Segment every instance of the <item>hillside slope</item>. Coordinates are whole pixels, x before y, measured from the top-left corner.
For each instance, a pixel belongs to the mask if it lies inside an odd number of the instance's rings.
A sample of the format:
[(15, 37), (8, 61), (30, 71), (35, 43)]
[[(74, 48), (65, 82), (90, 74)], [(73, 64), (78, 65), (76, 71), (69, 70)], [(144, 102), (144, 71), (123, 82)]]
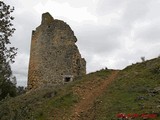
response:
[[(8, 119), (16, 120), (77, 120), (117, 120), (118, 118), (116, 115), (120, 113), (129, 114), (154, 114), (159, 115), (153, 119), (156, 120), (160, 120), (160, 110), (160, 59), (155, 59), (151, 60), (141, 63), (139, 63), (129, 66), (123, 70), (119, 71), (115, 70), (101, 70), (94, 73), (91, 73), (83, 77), (78, 79), (72, 83), (60, 86), (50, 86), (32, 91), (20, 96), (13, 98), (8, 98), (5, 100), (0, 102), (0, 120), (10, 120)], [(137, 117), (136, 120), (142, 120), (142, 117)]]
[(113, 119), (113, 120), (117, 118), (116, 115), (120, 113), (122, 113), (126, 114), (126, 116), (129, 114), (133, 116), (137, 114), (136, 120), (142, 120), (142, 114), (145, 114), (151, 117), (151, 115), (158, 115), (152, 119), (156, 120), (160, 120), (160, 68), (160, 59), (155, 59), (140, 63), (139, 63), (129, 66), (120, 72), (118, 76), (114, 82), (107, 88), (105, 93), (97, 100), (102, 102), (95, 102), (95, 109), (90, 112), (91, 113), (95, 113), (94, 115), (94, 119), (97, 120), (109, 120)]

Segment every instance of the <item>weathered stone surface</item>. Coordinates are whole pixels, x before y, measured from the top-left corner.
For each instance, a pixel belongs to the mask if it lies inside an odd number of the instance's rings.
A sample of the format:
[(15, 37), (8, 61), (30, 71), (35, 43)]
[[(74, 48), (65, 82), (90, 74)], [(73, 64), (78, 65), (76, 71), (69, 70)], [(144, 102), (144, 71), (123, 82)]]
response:
[[(28, 81), (28, 88), (31, 89), (40, 87), (44, 85), (51, 84), (62, 84), (65, 80), (68, 81), (73, 79), (76, 77), (81, 76), (86, 74), (86, 62), (84, 58), (81, 58), (81, 56), (77, 47), (75, 44), (77, 40), (77, 38), (75, 37), (73, 32), (69, 26), (65, 22), (58, 20), (54, 19), (49, 13), (44, 13), (42, 16), (42, 21), (40, 26), (36, 28), (36, 30), (32, 32), (32, 39), (31, 43), (30, 60), (29, 64)], [(65, 78), (65, 76), (74, 76), (71, 78)]]

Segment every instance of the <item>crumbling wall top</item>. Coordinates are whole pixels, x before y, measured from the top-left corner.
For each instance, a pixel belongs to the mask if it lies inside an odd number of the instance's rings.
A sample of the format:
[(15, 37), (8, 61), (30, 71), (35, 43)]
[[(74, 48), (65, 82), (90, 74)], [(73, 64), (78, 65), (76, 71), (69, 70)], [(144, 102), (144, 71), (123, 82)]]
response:
[(43, 13), (42, 16), (42, 20), (41, 24), (48, 24), (53, 22), (54, 20), (54, 18), (49, 14), (51, 13), (45, 12), (47, 13)]

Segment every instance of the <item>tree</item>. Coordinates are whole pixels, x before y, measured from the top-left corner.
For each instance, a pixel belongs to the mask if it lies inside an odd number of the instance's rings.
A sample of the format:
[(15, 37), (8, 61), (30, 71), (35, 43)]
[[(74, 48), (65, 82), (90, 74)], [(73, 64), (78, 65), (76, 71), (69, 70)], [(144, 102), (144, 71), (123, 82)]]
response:
[(9, 39), (11, 37), (15, 30), (15, 28), (13, 28), (13, 24), (10, 22), (15, 18), (11, 16), (11, 14), (14, 10), (14, 6), (12, 9), (10, 6), (11, 5), (6, 5), (4, 2), (0, 1), (0, 100), (4, 98), (9, 94), (11, 96), (15, 96), (16, 86), (11, 82), (13, 77), (14, 79), (16, 78), (12, 76), (12, 72), (11, 70), (10, 63), (14, 63), (14, 59), (17, 53), (17, 48), (9, 46), (11, 45), (11, 43)]

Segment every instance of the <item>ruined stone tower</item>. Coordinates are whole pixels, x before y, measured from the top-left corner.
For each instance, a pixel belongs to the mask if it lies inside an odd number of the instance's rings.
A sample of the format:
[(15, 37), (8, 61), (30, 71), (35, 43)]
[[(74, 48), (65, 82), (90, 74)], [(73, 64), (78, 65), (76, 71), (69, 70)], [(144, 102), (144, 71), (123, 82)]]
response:
[(29, 71), (28, 74), (28, 89), (34, 89), (45, 85), (52, 84), (62, 84), (66, 82), (72, 81), (75, 77), (81, 76), (86, 74), (86, 63), (84, 58), (81, 58), (81, 56), (77, 47), (75, 44), (77, 40), (73, 32), (69, 26), (65, 22), (58, 20), (54, 19), (49, 13), (46, 13), (42, 14), (42, 21), (40, 26), (36, 28), (36, 30), (32, 32), (31, 48), (30, 53)]

